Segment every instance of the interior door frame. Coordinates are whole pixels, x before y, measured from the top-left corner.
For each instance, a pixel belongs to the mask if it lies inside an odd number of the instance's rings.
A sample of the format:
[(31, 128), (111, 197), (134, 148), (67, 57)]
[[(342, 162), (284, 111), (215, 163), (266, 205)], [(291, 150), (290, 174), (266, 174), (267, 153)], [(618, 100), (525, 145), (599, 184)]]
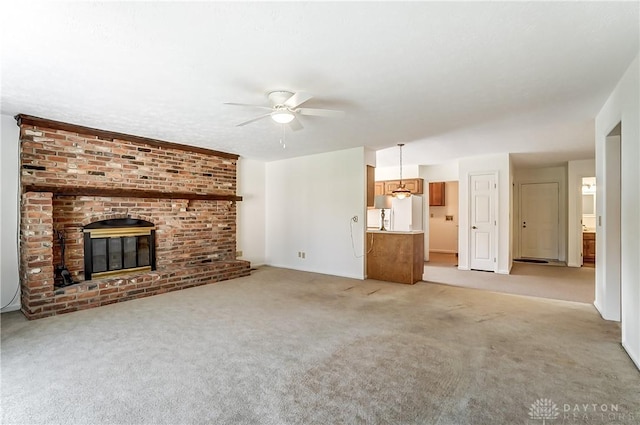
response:
[(497, 259), (499, 255), (499, 227), (498, 223), (499, 219), (498, 209), (499, 203), (499, 175), (498, 171), (492, 170), (493, 171), (475, 172), (470, 172), (468, 175), (468, 205), (467, 209), (468, 215), (468, 228), (466, 229), (468, 233), (468, 269), (473, 271), (472, 265), (474, 249), (472, 248), (473, 242), (473, 238), (471, 235), (471, 227), (473, 222), (472, 199), (474, 192), (472, 186), (472, 180), (474, 176), (491, 175), (493, 178), (494, 187), (492, 189), (492, 203), (491, 208), (494, 221), (492, 247), (492, 254), (494, 258), (493, 266), (493, 270), (485, 270), (488, 271), (497, 272), (498, 268), (498, 263)]
[(556, 240), (557, 258), (554, 260), (560, 260), (562, 247), (561, 240), (561, 186), (560, 182), (554, 181), (541, 181), (537, 182), (520, 182), (518, 185), (519, 200), (518, 201), (518, 253), (520, 258), (543, 258), (541, 257), (524, 257), (522, 248), (523, 240), (522, 224), (523, 220), (523, 186), (537, 184), (556, 184), (557, 192), (556, 190), (557, 212), (556, 216), (557, 224), (557, 235)]
[(568, 203), (569, 195), (569, 184), (566, 166), (554, 166), (541, 169), (524, 169), (516, 170), (513, 186), (514, 190), (512, 206), (513, 210), (513, 215), (511, 224), (512, 238), (513, 258), (517, 259), (522, 258), (520, 247), (520, 227), (521, 223), (520, 206), (520, 185), (528, 183), (548, 183), (557, 182), (559, 185), (559, 223), (558, 236), (559, 249), (558, 253), (560, 262), (564, 262), (568, 260), (567, 253), (568, 244), (569, 224), (568, 220), (569, 212), (569, 207)]

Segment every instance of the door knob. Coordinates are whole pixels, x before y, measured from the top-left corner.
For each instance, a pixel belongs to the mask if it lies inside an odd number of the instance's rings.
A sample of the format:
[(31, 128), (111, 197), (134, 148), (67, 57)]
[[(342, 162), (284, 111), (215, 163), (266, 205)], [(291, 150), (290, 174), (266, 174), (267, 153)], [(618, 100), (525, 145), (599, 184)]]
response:
[(477, 229), (477, 227), (476, 226), (472, 226), (472, 229)]

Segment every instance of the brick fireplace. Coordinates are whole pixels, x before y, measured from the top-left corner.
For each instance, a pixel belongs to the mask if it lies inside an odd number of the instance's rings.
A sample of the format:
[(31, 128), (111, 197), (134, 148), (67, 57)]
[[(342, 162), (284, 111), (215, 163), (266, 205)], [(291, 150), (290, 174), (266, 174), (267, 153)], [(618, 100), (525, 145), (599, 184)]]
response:
[[(237, 155), (78, 126), (19, 114), (16, 118), (20, 127), (21, 186), (20, 269), (22, 292), (22, 310), (29, 320), (148, 296), (248, 275), (250, 263), (236, 259), (236, 203), (242, 199), (236, 195), (236, 171)], [(155, 265), (145, 264), (144, 255), (134, 262), (132, 254), (127, 254), (127, 247), (137, 243), (142, 254), (146, 252), (144, 232), (125, 233), (128, 239), (120, 242), (113, 241), (114, 235), (94, 234), (96, 250), (110, 245), (108, 270), (86, 276), (86, 235), (100, 223), (148, 223), (143, 226), (153, 226), (153, 250)], [(73, 283), (61, 287), (60, 269), (63, 264)], [(122, 271), (122, 264), (132, 264), (140, 262)], [(99, 256), (99, 268), (103, 265)]]

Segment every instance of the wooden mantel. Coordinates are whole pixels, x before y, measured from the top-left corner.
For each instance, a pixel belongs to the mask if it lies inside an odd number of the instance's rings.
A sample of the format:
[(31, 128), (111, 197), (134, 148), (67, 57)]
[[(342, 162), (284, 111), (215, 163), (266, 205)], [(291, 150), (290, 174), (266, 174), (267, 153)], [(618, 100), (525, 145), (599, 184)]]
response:
[(208, 200), (223, 201), (242, 201), (242, 196), (219, 194), (210, 194), (187, 192), (164, 192), (147, 190), (133, 189), (103, 188), (79, 187), (68, 186), (62, 187), (39, 185), (25, 185), (22, 192), (49, 192), (56, 195), (71, 196), (90, 196), (113, 197), (153, 198), (162, 199)]

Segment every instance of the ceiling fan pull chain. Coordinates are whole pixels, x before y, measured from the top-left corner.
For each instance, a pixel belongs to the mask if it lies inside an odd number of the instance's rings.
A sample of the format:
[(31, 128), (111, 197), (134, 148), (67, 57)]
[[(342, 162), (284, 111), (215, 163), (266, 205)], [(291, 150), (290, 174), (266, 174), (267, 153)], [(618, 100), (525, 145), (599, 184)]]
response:
[(282, 145), (283, 149), (286, 149), (285, 136), (286, 138), (285, 126), (286, 125), (282, 124), (282, 136), (280, 140), (280, 144)]

